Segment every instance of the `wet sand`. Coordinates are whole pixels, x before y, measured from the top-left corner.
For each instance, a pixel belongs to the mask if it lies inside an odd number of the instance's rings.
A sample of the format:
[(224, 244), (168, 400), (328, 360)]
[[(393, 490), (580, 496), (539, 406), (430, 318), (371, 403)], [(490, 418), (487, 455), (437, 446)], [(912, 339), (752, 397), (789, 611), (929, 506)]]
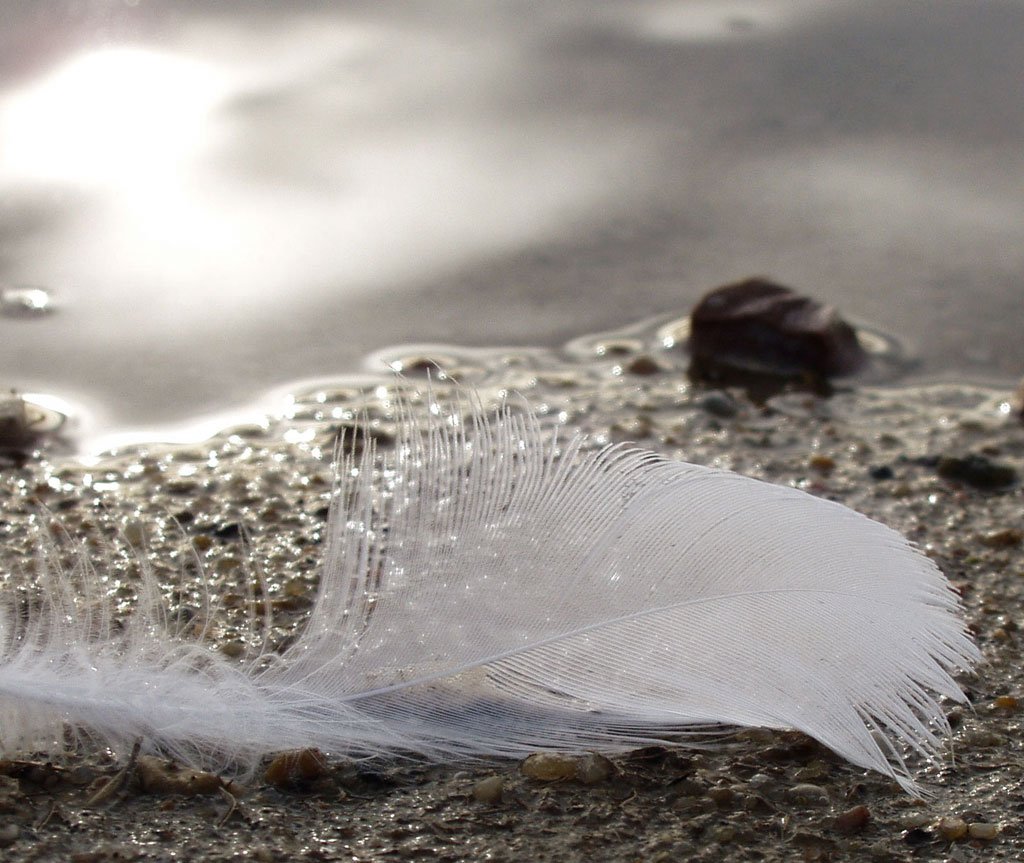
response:
[[(713, 750), (650, 750), (614, 757), (612, 775), (588, 785), (573, 781), (546, 783), (524, 776), (518, 764), (500, 761), (442, 766), (334, 763), (315, 779), (286, 790), (256, 779), (217, 794), (191, 796), (145, 793), (134, 770), (105, 800), (86, 802), (125, 760), (86, 749), (52, 760), (26, 753), (0, 767), (0, 836), (6, 860), (379, 860), (383, 859), (502, 860), (1013, 860), (1024, 851), (1021, 816), (1024, 764), (1020, 744), (1024, 671), (1019, 629), (1024, 575), (1020, 483), (989, 491), (939, 473), (941, 458), (974, 455), (1024, 476), (1024, 426), (1011, 414), (1007, 393), (959, 384), (897, 389), (852, 384), (829, 398), (787, 392), (755, 405), (742, 392), (693, 389), (682, 374), (687, 359), (675, 348), (659, 347), (656, 328), (648, 327), (578, 340), (564, 351), (450, 352), (434, 357), (452, 376), (479, 387), (485, 402), (506, 389), (520, 390), (548, 421), (587, 431), (596, 443), (630, 439), (675, 458), (715, 465), (840, 501), (904, 532), (936, 560), (960, 592), (986, 664), (962, 682), (973, 709), (949, 706), (954, 733), (948, 758), (917, 773), (929, 798), (913, 799), (888, 780), (843, 763), (801, 735), (753, 730), (739, 733)], [(70, 533), (100, 547), (119, 536), (146, 541), (147, 557), (172, 586), (195, 547), (213, 590), (229, 595), (248, 566), (265, 572), (274, 608), (275, 637), (287, 640), (310, 607), (330, 487), (329, 452), (336, 430), (365, 408), (385, 429), (389, 418), (377, 383), (361, 388), (335, 381), (301, 394), (264, 422), (234, 428), (190, 445), (143, 444), (85, 462), (51, 453), (0, 473), (0, 542), (4, 572), (30, 558), (40, 503), (54, 513)], [(219, 646), (230, 651), (245, 631), (229, 614), (215, 636)], [(481, 803), (473, 789), (491, 776), (503, 780), (501, 800)], [(109, 562), (112, 584), (130, 587), (130, 564), (116, 555)], [(419, 357), (390, 355), (414, 375)], [(188, 605), (180, 590), (172, 602)]]

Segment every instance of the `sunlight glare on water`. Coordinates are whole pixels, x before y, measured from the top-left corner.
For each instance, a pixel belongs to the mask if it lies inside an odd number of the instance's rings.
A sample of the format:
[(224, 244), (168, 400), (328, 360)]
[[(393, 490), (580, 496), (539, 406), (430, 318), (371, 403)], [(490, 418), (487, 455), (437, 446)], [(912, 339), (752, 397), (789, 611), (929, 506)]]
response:
[(149, 195), (157, 185), (166, 185), (208, 139), (207, 118), (224, 91), (224, 81), (214, 68), (195, 60), (149, 49), (119, 46), (96, 49), (73, 57), (37, 81), (13, 93), (0, 107), (0, 133), (4, 145), (0, 174), (6, 182), (57, 182), (87, 187), (119, 186)]

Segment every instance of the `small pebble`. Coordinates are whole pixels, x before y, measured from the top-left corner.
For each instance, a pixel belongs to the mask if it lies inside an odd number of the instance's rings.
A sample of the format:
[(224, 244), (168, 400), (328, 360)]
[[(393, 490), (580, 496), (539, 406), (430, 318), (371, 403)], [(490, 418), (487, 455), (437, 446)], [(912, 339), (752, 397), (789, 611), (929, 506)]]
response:
[(844, 811), (837, 816), (834, 823), (835, 829), (839, 832), (846, 834), (851, 834), (860, 832), (864, 830), (870, 821), (871, 816), (868, 807), (864, 805), (858, 805)]
[(192, 537), (192, 546), (198, 551), (207, 551), (212, 547), (213, 543), (212, 539), (207, 534), (200, 534)]
[(735, 797), (735, 793), (731, 787), (715, 787), (708, 790), (707, 795), (716, 805), (723, 807), (727, 807), (732, 804)]
[(726, 392), (719, 390), (715, 390), (704, 394), (699, 403), (701, 408), (710, 415), (723, 419), (735, 417), (739, 411), (739, 406), (736, 400)]
[(329, 772), (327, 760), (319, 749), (309, 748), (301, 750), (282, 752), (273, 759), (265, 771), (264, 779), (268, 784), (283, 788), (293, 787), (321, 778)]
[(834, 308), (762, 278), (756, 277), (715, 289), (704, 296), (692, 311), (689, 348), (696, 362), (783, 375), (809, 374), (824, 377), (853, 373), (868, 363), (868, 356), (859, 342), (855, 330), (841, 318)]
[(474, 799), (481, 803), (490, 804), (495, 804), (500, 802), (502, 798), (504, 787), (503, 779), (499, 776), (491, 776), (476, 782), (472, 790), (472, 795)]
[(735, 837), (735, 828), (729, 825), (725, 825), (716, 828), (711, 831), (710, 837), (712, 841), (721, 844), (725, 844), (731, 842)]
[(557, 781), (575, 778), (576, 768), (576, 759), (570, 756), (556, 753), (537, 753), (527, 757), (521, 764), (521, 771), (525, 776), (544, 781)]
[(964, 743), (969, 746), (977, 748), (993, 748), (1002, 746), (1006, 743), (1006, 739), (1001, 735), (996, 732), (981, 728), (968, 732), (964, 737)]
[(800, 783), (788, 789), (785, 796), (790, 801), (807, 805), (817, 806), (828, 805), (829, 801), (828, 795), (825, 789), (820, 786), (808, 783)]
[(999, 825), (994, 823), (980, 822), (971, 822), (968, 826), (967, 833), (970, 838), (985, 841), (990, 841), (996, 838), (1000, 831)]
[(157, 794), (178, 794), (189, 796), (215, 794), (225, 787), (224, 781), (216, 774), (189, 769), (168, 760), (152, 756), (138, 756), (135, 766), (140, 785), (145, 792)]
[(556, 753), (536, 753), (527, 757), (522, 763), (520, 768), (522, 773), (527, 777), (543, 781), (561, 781), (576, 779), (577, 758), (568, 755)]
[(829, 474), (836, 468), (836, 462), (832, 457), (820, 453), (816, 453), (810, 457), (808, 464), (810, 468), (822, 474)]
[(947, 841), (960, 841), (966, 837), (968, 832), (968, 824), (961, 818), (956, 816), (942, 817), (936, 827), (939, 834)]
[(651, 375), (659, 373), (662, 369), (660, 365), (650, 357), (645, 355), (641, 355), (630, 361), (624, 368), (628, 373), (636, 375)]
[(1024, 532), (1015, 528), (1006, 528), (988, 533), (984, 535), (980, 538), (980, 542), (984, 545), (991, 548), (1007, 548), (1020, 545), (1024, 537)]
[(1010, 695), (1001, 695), (995, 699), (994, 706), (998, 709), (1009, 712), (1015, 712), (1019, 707), (1019, 701), (1017, 697)]
[(893, 469), (887, 465), (877, 465), (879, 466), (874, 466), (869, 469), (869, 476), (876, 481), (884, 481), (893, 479), (895, 475)]
[(238, 640), (233, 640), (220, 645), (220, 652), (230, 658), (239, 658), (245, 653), (246, 647), (242, 641)]
[(242, 533), (241, 526), (236, 522), (229, 522), (217, 527), (214, 531), (214, 535), (218, 538), (223, 540), (232, 541), (241, 538)]
[(577, 760), (576, 767), (576, 779), (584, 785), (593, 785), (604, 781), (612, 774), (613, 764), (605, 757), (596, 753), (588, 753)]
[(218, 559), (215, 566), (216, 573), (224, 575), (239, 569), (243, 566), (242, 561), (236, 557), (228, 555)]
[(980, 490), (994, 490), (1008, 487), (1017, 481), (1017, 472), (1013, 467), (995, 462), (985, 456), (973, 454), (962, 457), (945, 455), (939, 457), (936, 467), (938, 475), (945, 479), (964, 483)]
[(122, 529), (122, 535), (125, 541), (130, 545), (136, 548), (142, 548), (146, 542), (146, 526), (140, 519), (133, 519), (126, 522)]

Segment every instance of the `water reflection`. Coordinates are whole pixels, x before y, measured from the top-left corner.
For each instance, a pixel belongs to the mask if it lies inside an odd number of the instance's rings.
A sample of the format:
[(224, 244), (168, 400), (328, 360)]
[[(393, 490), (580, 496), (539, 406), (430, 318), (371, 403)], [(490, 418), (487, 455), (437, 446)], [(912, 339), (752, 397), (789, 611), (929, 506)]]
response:
[(41, 78), (9, 95), (0, 106), (0, 133), (4, 142), (4, 157), (0, 167), (0, 179), (12, 185), (35, 183), (63, 183), (87, 189), (108, 187), (123, 193), (154, 194), (174, 181), (208, 139), (207, 121), (213, 108), (223, 93), (224, 83), (214, 69), (194, 60), (141, 48), (115, 46), (78, 54)]
[(1024, 366), (1018, 323), (1024, 236), (1019, 178), (1024, 171), (1021, 31), (1024, 9), (1016, 0), (957, 0), (920, 10), (877, 0), (627, 0), (467, 4), (461, 0), (213, 4), (187, 0), (135, 4), (100, 0), (86, 4), (7, 4), (0, 32), (0, 291), (40, 285), (52, 295), (55, 314), (0, 318), (0, 383), (104, 405), (111, 422), (152, 423), (230, 407), (287, 380), (354, 370), (365, 353), (392, 343), (551, 344), (655, 314), (684, 312), (709, 287), (762, 273), (841, 308), (847, 316), (901, 332), (927, 372), (953, 370), (1017, 378)]
[(619, 186), (603, 175), (620, 162), (635, 136), (610, 127), (602, 138), (587, 138), (581, 128), (550, 126), (547, 120), (514, 123), (490, 105), (516, 96), (522, 81), (503, 78), (513, 45), (454, 40), (453, 35), (380, 24), (371, 26), (323, 13), (247, 21), (243, 27), (199, 16), (161, 48), (116, 45), (82, 51), (8, 94), (0, 108), (0, 191), (36, 198), (45, 190), (62, 197), (63, 224), (45, 233), (46, 257), (19, 255), (10, 278), (39, 282), (64, 277), (70, 291), (94, 306), (145, 303), (146, 313), (115, 333), (120, 344), (222, 329), (226, 319), (259, 316), (261, 307), (300, 312), (320, 294), (356, 293), (431, 273), (440, 267), (542, 238), (567, 219), (578, 218)]

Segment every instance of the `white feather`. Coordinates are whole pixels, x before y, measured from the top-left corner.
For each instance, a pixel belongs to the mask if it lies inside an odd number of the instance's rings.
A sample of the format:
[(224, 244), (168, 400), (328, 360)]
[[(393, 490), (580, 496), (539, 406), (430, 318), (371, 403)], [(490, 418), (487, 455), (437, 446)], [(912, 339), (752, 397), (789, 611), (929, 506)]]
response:
[(24, 596), (7, 587), (0, 622), (0, 718), (4, 745), (26, 745), (57, 722), (116, 743), (135, 739), (191, 763), (253, 760), (270, 751), (313, 745), (338, 755), (413, 754), (430, 757), (519, 756), (538, 748), (616, 750), (721, 724), (800, 729), (855, 764), (878, 771), (913, 789), (904, 752), (934, 757), (948, 732), (939, 698), (964, 699), (951, 673), (972, 666), (979, 654), (965, 633), (959, 603), (937, 567), (897, 533), (853, 511), (795, 490), (618, 446), (587, 452), (579, 436), (562, 445), (529, 415), (506, 407), (490, 419), (474, 407), (463, 421), (444, 415), (423, 427), (404, 409), (394, 450), (341, 455), (317, 602), (301, 637), (280, 656), (263, 655), (238, 664), (168, 626), (151, 573), (135, 614), (115, 627), (109, 599), (84, 555), (70, 572), (58, 566), (54, 548), (41, 553), (43, 598), (25, 608)]

